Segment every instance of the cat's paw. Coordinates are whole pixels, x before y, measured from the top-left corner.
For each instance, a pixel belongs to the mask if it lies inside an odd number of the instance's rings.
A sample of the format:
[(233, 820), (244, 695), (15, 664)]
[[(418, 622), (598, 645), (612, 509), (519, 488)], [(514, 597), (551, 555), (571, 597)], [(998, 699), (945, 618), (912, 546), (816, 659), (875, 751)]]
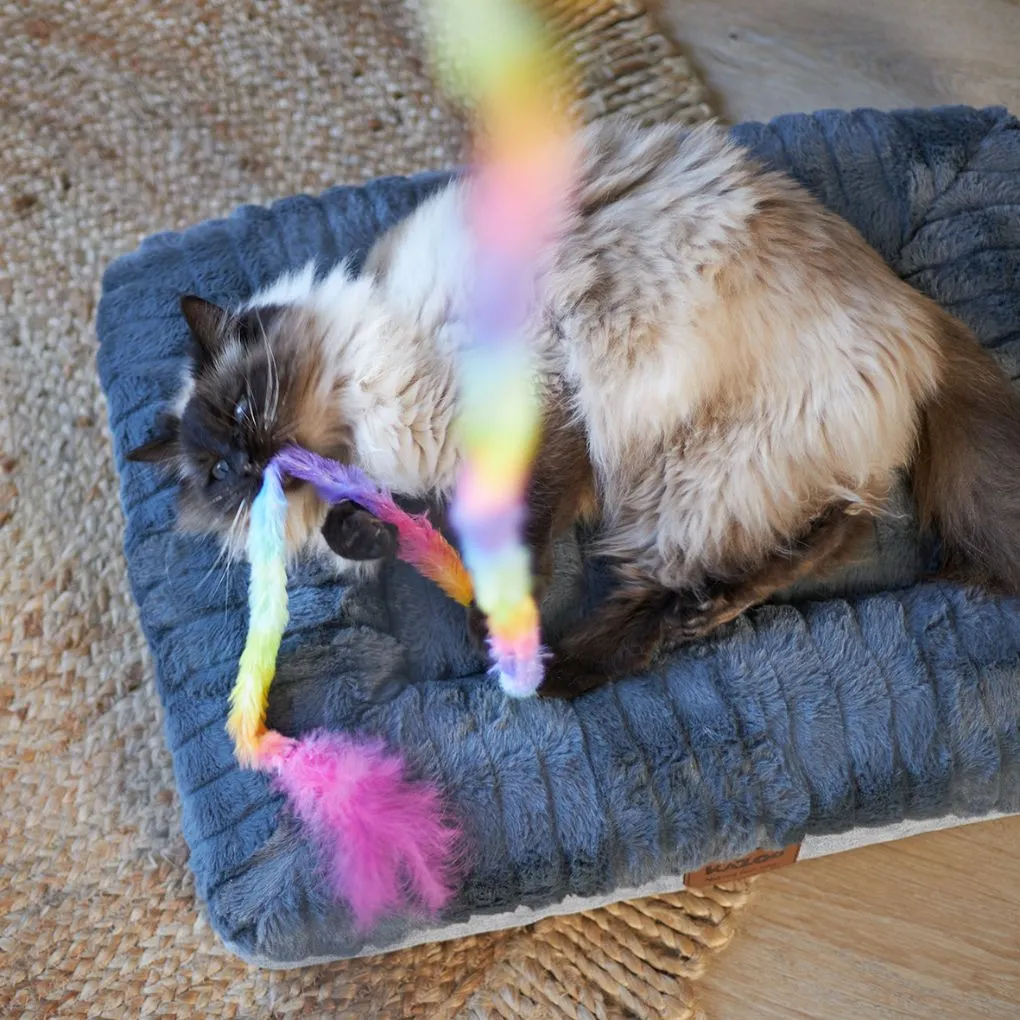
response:
[(489, 628), (485, 615), (473, 601), (466, 609), (467, 629), (472, 645), (480, 652), (487, 655), (488, 651)]
[(569, 700), (602, 686), (609, 681), (608, 677), (590, 665), (566, 658), (555, 656), (547, 663), (542, 683), (537, 692), (540, 697)]
[(720, 591), (701, 597), (687, 597), (680, 599), (668, 614), (665, 627), (665, 641), (670, 644), (684, 644), (704, 639), (720, 627), (738, 617), (745, 607), (728, 592)]
[(395, 526), (382, 521), (353, 502), (343, 501), (330, 509), (322, 528), (322, 534), (330, 549), (338, 556), (350, 561), (370, 561), (390, 558), (396, 555), (398, 544), (398, 534)]

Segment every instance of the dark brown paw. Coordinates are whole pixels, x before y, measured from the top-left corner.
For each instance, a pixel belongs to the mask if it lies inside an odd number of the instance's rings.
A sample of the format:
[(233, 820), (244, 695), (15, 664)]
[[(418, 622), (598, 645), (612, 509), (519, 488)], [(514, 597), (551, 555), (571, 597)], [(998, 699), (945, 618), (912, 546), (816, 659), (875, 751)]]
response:
[(473, 645), (482, 653), (487, 654), (489, 633), (487, 621), (485, 616), (475, 603), (471, 603), (466, 609), (468, 632)]
[(352, 561), (369, 561), (392, 557), (397, 553), (398, 540), (396, 527), (384, 522), (350, 501), (343, 501), (331, 509), (322, 528), (322, 533), (331, 550), (337, 555)]
[(543, 681), (537, 692), (540, 697), (569, 700), (602, 686), (610, 680), (607, 676), (592, 669), (589, 665), (567, 660), (558, 659), (554, 656), (547, 664)]
[(718, 628), (739, 616), (742, 610), (726, 593), (720, 593), (700, 598), (686, 598), (679, 601), (669, 614), (665, 628), (665, 637), (667, 642), (673, 644), (687, 643), (704, 639)]

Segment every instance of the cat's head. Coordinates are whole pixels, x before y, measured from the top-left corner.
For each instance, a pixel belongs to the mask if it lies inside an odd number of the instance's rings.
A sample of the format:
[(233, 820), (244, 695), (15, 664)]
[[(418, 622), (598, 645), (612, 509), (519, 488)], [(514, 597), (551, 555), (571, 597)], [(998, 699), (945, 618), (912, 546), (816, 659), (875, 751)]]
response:
[[(293, 442), (333, 459), (349, 462), (351, 436), (334, 391), (340, 383), (326, 371), (317, 323), (307, 312), (296, 306), (264, 306), (233, 313), (201, 298), (189, 295), (181, 299), (181, 310), (194, 340), (191, 364), (182, 389), (171, 409), (161, 415), (157, 435), (127, 455), (129, 460), (161, 465), (180, 481), (179, 522), (186, 530), (217, 533), (240, 540), (246, 530), (247, 515), (269, 461), (284, 446)], [(287, 485), (292, 511), (288, 516), (288, 530), (311, 530), (320, 509), (307, 486)]]

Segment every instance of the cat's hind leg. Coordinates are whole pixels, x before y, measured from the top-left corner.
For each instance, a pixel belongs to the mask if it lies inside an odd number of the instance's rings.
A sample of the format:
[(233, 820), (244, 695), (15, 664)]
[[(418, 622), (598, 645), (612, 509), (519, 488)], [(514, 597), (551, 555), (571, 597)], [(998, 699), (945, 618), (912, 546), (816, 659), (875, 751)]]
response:
[(570, 630), (557, 645), (539, 693), (547, 697), (572, 698), (619, 678), (644, 670), (664, 645), (678, 645), (701, 638), (806, 576), (823, 574), (848, 561), (856, 552), (862, 539), (872, 530), (871, 515), (851, 513), (844, 503), (821, 514), (797, 542), (775, 552), (751, 571), (727, 583), (709, 583), (702, 592), (680, 591), (665, 587), (652, 578), (642, 578), (627, 570), (627, 579), (609, 598)]
[(617, 678), (639, 672), (647, 667), (663, 640), (665, 625), (679, 598), (677, 593), (650, 580), (644, 585), (631, 583), (618, 589), (605, 601), (568, 631), (555, 646), (539, 694), (544, 697), (573, 698)]
[(811, 576), (818, 577), (836, 570), (856, 557), (861, 546), (873, 530), (873, 516), (868, 513), (854, 513), (845, 503), (830, 508), (813, 521), (806, 533), (789, 546), (777, 550), (752, 572), (732, 582), (710, 581), (701, 592), (676, 607), (672, 618), (665, 627), (664, 639), (669, 643), (680, 644), (699, 639), (801, 580)]

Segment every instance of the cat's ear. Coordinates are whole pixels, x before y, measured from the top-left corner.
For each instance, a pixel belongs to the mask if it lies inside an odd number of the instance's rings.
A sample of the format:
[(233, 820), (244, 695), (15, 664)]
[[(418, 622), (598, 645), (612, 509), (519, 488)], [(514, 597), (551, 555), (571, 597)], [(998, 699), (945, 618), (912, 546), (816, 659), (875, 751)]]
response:
[(200, 362), (210, 362), (216, 357), (230, 336), (230, 325), (233, 318), (229, 312), (215, 304), (195, 295), (189, 294), (180, 298), (180, 307), (196, 345)]
[(158, 433), (152, 438), (126, 455), (126, 459), (131, 462), (157, 464), (164, 464), (176, 458), (180, 453), (180, 422), (176, 416), (167, 416), (161, 419)]

